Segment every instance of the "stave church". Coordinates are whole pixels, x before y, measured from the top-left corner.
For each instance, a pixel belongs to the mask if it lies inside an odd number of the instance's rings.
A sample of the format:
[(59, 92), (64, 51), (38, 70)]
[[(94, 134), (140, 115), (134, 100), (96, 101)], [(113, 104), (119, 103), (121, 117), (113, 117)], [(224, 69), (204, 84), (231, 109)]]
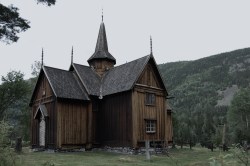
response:
[(151, 50), (150, 54), (118, 66), (116, 66), (116, 59), (109, 51), (104, 22), (102, 20), (100, 27), (94, 52), (87, 61), (89, 66), (74, 63), (72, 57), (69, 70), (64, 70), (48, 66), (42, 65), (39, 76), (30, 101), (31, 113), (31, 142), (32, 148), (60, 149), (69, 148), (85, 148), (89, 149), (102, 146), (139, 148), (144, 145), (146, 140), (165, 146), (172, 142), (173, 133), (171, 109), (167, 103), (168, 93), (158, 68), (152, 52), (152, 39), (151, 42)]

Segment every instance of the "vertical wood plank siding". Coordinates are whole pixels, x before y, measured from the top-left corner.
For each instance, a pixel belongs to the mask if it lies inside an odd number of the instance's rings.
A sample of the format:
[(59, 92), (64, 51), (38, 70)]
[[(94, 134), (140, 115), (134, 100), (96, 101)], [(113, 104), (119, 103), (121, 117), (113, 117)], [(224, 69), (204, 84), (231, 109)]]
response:
[(48, 114), (48, 118), (45, 119), (46, 125), (46, 134), (45, 138), (46, 142), (45, 146), (48, 147), (54, 148), (55, 146), (56, 134), (56, 124), (55, 119), (56, 121), (55, 104), (55, 98), (53, 94), (53, 92), (49, 84), (47, 79), (43, 75), (38, 83), (38, 88), (35, 93), (35, 99), (32, 106), (31, 123), (31, 144), (34, 148), (39, 146), (39, 119), (34, 119), (35, 114), (38, 108), (39, 104), (44, 104), (47, 109)]
[[(137, 147), (139, 142), (142, 142), (146, 140), (155, 141), (165, 141), (167, 142), (172, 141), (172, 118), (167, 115), (166, 102), (165, 103), (166, 97), (166, 93), (162, 85), (159, 80), (162, 79), (156, 73), (157, 71), (156, 66), (150, 61), (146, 66), (144, 70), (138, 80), (133, 90), (132, 97), (132, 119), (133, 133), (132, 137), (133, 147)], [(146, 133), (146, 120), (154, 120), (156, 123), (156, 133)], [(155, 104), (151, 105), (146, 105), (146, 93), (151, 93), (155, 94)]]
[(172, 114), (169, 110), (169, 112), (167, 112), (167, 129), (168, 135), (167, 136), (167, 140), (171, 142), (173, 141), (173, 129), (172, 118)]
[(108, 96), (106, 96), (103, 100), (99, 101), (101, 105), (101, 109), (96, 113), (98, 114), (97, 121), (98, 125), (96, 126), (98, 127), (97, 131), (99, 132), (98, 137), (100, 137), (96, 139), (101, 140), (102, 144), (113, 146), (131, 146), (132, 130), (132, 125), (131, 127), (132, 122), (131, 117), (132, 119), (132, 110), (131, 95), (131, 91), (127, 92), (126, 92)]
[[(135, 90), (133, 93), (133, 101), (134, 99), (133, 105), (134, 103), (133, 110), (133, 127), (134, 131), (133, 142), (134, 146), (137, 142), (148, 140), (155, 141), (166, 141), (167, 139), (165, 135), (167, 125), (166, 118), (165, 100), (164, 95), (160, 93), (156, 94), (156, 102), (154, 106), (149, 106), (145, 104), (145, 96), (146, 92), (153, 92), (149, 90), (143, 90), (140, 88), (135, 88)], [(149, 133), (151, 134), (146, 133), (146, 121), (144, 120), (155, 120), (156, 122), (156, 132), (154, 133)]]
[(31, 143), (33, 147), (39, 147), (39, 119), (34, 119), (34, 116), (40, 104), (44, 104), (48, 112), (48, 116), (45, 120), (46, 124), (45, 141), (45, 146), (48, 148), (60, 148), (64, 145), (66, 146), (77, 145), (84, 146), (87, 142), (91, 142), (91, 137), (92, 127), (91, 123), (92, 117), (92, 109), (90, 103), (76, 101), (66, 100), (57, 100), (50, 86), (48, 81), (44, 75), (43, 75), (38, 83), (38, 88), (35, 93), (35, 99), (32, 104), (31, 131)]
[(64, 146), (81, 146), (85, 145), (89, 142), (91, 141), (91, 126), (89, 121), (91, 117), (92, 112), (91, 109), (91, 104), (83, 102), (58, 101), (57, 108), (57, 113), (58, 117), (57, 121), (58, 127), (58, 133), (57, 131), (58, 141), (57, 146), (60, 148)]
[(142, 74), (137, 82), (139, 84), (147, 85), (153, 87), (164, 88), (162, 87), (161, 86), (159, 80), (158, 82), (159, 77), (158, 79), (156, 75), (156, 70), (153, 66), (152, 64), (148, 63), (145, 68), (143, 72), (142, 73)]

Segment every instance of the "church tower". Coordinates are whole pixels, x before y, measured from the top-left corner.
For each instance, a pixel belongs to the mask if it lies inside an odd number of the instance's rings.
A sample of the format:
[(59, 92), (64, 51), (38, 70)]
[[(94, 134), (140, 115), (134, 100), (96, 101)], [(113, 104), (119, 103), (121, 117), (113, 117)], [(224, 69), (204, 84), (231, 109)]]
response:
[(106, 35), (105, 26), (103, 20), (102, 21), (100, 27), (95, 50), (94, 54), (88, 59), (89, 66), (90, 65), (101, 78), (105, 72), (111, 68), (113, 68), (116, 63), (116, 59), (109, 53), (108, 48), (107, 39)]

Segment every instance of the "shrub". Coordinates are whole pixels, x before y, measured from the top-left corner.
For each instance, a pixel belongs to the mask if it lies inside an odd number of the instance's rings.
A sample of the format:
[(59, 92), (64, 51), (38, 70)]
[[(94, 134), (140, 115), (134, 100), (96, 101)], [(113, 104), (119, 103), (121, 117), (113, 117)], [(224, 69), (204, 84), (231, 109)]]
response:
[(10, 142), (11, 142), (9, 138), (10, 132), (12, 127), (7, 123), (3, 120), (1, 121), (0, 122), (0, 166), (4, 166), (8, 165), (12, 166), (15, 165), (16, 158), (16, 154), (13, 151), (10, 146)]

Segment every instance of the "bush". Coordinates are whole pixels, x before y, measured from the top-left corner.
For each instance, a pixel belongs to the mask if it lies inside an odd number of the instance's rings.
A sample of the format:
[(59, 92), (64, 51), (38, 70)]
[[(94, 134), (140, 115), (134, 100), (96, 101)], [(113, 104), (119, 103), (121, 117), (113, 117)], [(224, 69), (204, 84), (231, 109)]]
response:
[(12, 127), (7, 123), (3, 120), (1, 121), (0, 122), (0, 166), (11, 166), (16, 165), (15, 163), (16, 159), (16, 155), (11, 148), (10, 145), (11, 142), (9, 138), (11, 129)]

